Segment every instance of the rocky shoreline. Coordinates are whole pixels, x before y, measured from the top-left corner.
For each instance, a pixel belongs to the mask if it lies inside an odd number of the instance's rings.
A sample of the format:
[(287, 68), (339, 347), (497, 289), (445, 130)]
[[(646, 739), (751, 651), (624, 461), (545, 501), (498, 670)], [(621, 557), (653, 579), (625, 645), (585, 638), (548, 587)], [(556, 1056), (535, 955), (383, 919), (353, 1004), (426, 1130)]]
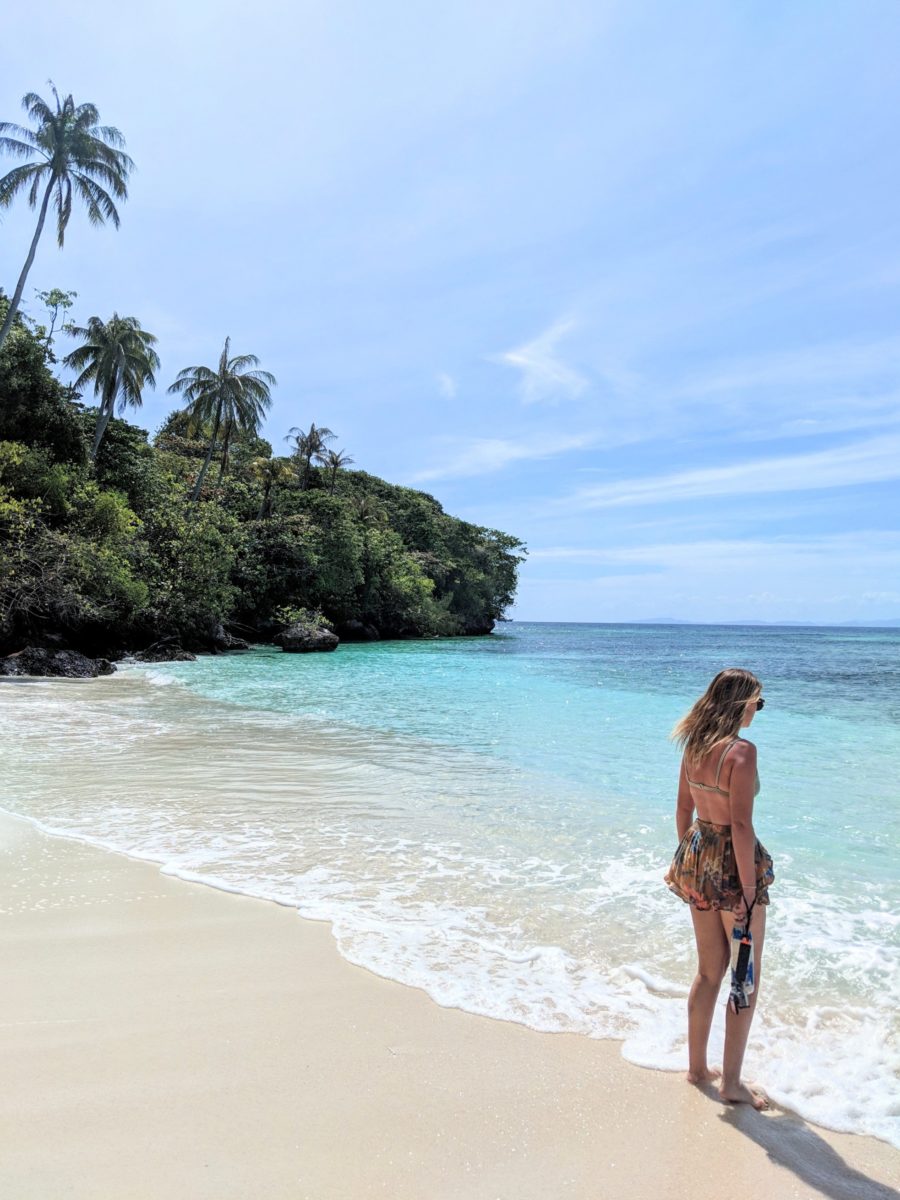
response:
[[(207, 643), (188, 650), (175, 639), (166, 639), (141, 648), (120, 647), (114, 648), (77, 647), (65, 644), (64, 636), (51, 634), (36, 642), (0, 656), (0, 677), (58, 677), (87, 679), (114, 674), (116, 663), (123, 661), (144, 663), (193, 661), (200, 655), (247, 651), (254, 644), (278, 645), (286, 653), (310, 653), (333, 652), (343, 642), (366, 642), (382, 640), (378, 630), (358, 621), (351, 621), (335, 630), (330, 623), (318, 617), (311, 617), (285, 624), (275, 624), (259, 630), (243, 630), (252, 636), (252, 643), (228, 631), (220, 624), (212, 629)], [(484, 636), (492, 632), (493, 626), (469, 635)]]

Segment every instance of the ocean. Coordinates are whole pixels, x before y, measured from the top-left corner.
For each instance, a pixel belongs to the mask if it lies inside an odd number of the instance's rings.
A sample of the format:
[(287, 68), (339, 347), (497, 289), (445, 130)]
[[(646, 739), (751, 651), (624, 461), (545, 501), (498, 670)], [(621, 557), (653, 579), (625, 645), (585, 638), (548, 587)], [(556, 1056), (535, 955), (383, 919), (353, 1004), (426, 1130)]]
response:
[[(767, 703), (747, 734), (758, 746), (762, 788), (753, 814), (758, 835), (775, 859), (761, 991), (744, 1072), (777, 1102), (829, 1128), (874, 1135), (900, 1147), (900, 787), (900, 630), (515, 623), (486, 638), (344, 645), (334, 655), (289, 655), (269, 647), (187, 663), (128, 666), (99, 681), (9, 681), (0, 686), (0, 740), (6, 784), (4, 807), (47, 830), (159, 862), (166, 873), (294, 906), (303, 917), (328, 921), (344, 957), (381, 975), (423, 988), (440, 1004), (548, 1030), (619, 1040), (625, 1058), (648, 1068), (685, 1069), (685, 1001), (695, 965), (690, 916), (661, 879), (675, 847), (674, 809), (679, 757), (667, 734), (718, 669), (735, 664), (760, 676)], [(721, 1053), (724, 991), (713, 1030), (712, 1061)]]

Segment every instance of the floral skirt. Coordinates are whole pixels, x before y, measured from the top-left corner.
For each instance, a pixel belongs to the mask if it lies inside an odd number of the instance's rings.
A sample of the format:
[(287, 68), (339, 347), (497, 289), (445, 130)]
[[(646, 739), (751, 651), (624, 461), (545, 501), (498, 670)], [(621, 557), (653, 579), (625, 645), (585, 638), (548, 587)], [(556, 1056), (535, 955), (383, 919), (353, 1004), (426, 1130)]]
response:
[[(732, 910), (742, 898), (742, 890), (734, 853), (730, 826), (716, 824), (696, 819), (690, 827), (678, 847), (665, 878), (666, 885), (684, 901), (701, 910)], [(765, 905), (769, 903), (768, 887), (774, 880), (773, 859), (757, 839), (755, 850), (756, 882), (756, 902)]]

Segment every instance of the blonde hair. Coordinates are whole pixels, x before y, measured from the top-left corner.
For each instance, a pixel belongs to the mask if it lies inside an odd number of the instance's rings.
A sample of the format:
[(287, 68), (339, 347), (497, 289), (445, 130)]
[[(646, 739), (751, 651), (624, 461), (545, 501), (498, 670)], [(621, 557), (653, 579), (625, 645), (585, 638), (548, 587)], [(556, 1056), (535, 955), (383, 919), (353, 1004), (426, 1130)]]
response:
[(686, 761), (697, 765), (718, 743), (738, 735), (747, 702), (758, 698), (763, 686), (754, 674), (741, 668), (728, 668), (716, 675), (705, 692), (673, 729), (671, 736), (683, 749)]

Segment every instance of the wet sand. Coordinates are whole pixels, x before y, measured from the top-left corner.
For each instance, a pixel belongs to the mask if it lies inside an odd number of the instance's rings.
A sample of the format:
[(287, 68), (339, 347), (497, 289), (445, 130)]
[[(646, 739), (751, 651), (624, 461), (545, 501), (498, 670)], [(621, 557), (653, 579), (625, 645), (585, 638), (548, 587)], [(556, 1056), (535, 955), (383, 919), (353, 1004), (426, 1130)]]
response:
[(303, 920), (293, 910), (165, 877), (155, 866), (37, 831), (29, 823), (5, 815), (0, 820), (0, 1008), (0, 1048), (4, 1085), (0, 1102), (0, 1194), (12, 1200), (190, 1198), (194, 1200), (354, 1200), (385, 1195), (395, 1200), (472, 1200), (625, 1197), (697, 1200), (728, 1195), (876, 1200), (900, 1196), (900, 1153), (875, 1140), (826, 1132), (778, 1110), (763, 1114), (726, 1107), (673, 1074), (640, 1070), (622, 1061), (616, 1045), (567, 1034), (548, 1034), (439, 1007), (422, 992), (377, 977), (340, 958), (327, 925)]

